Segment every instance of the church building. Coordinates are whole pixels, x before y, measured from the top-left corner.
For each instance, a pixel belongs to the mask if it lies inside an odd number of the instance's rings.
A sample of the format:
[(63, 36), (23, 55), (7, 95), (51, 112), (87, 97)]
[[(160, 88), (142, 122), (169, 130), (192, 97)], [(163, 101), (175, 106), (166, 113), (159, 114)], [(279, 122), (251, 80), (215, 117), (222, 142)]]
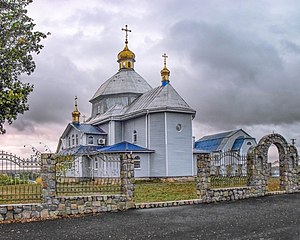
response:
[(72, 121), (68, 124), (59, 141), (57, 152), (61, 154), (73, 154), (77, 156), (77, 161), (69, 175), (79, 177), (99, 177), (104, 176), (100, 164), (95, 156), (103, 154), (131, 152), (135, 158), (135, 177), (162, 177), (193, 176), (196, 172), (193, 155), (192, 121), (196, 113), (175, 90), (170, 81), (170, 72), (166, 64), (167, 55), (163, 54), (164, 62), (161, 72), (161, 80), (156, 81), (161, 84), (153, 89), (146, 80), (137, 73), (134, 68), (135, 62), (135, 54), (128, 48), (128, 30), (127, 26), (122, 29), (126, 33), (124, 49), (117, 55), (119, 67), (118, 72), (102, 83), (90, 100), (92, 107), (91, 115), (85, 122), (81, 122), (76, 97), (74, 109), (72, 113)]

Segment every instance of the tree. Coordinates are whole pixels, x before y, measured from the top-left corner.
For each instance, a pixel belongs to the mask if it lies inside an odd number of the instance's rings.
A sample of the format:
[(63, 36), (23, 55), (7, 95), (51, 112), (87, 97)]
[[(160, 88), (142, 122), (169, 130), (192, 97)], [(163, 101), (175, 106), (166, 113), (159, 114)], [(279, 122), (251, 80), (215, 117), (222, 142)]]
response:
[(22, 114), (29, 109), (28, 100), (28, 96), (33, 90), (33, 85), (28, 83), (23, 83), (20, 79), (21, 74), (25, 73), (25, 74), (29, 75), (34, 72), (36, 66), (32, 54), (39, 54), (44, 45), (40, 44), (41, 40), (47, 37), (47, 35), (41, 32), (33, 30), (35, 26), (32, 19), (28, 17), (26, 8), (33, 0), (0, 0), (0, 57), (1, 55), (0, 65), (0, 134), (4, 134), (6, 132), (3, 125), (6, 121), (9, 125), (17, 118), (18, 114)]

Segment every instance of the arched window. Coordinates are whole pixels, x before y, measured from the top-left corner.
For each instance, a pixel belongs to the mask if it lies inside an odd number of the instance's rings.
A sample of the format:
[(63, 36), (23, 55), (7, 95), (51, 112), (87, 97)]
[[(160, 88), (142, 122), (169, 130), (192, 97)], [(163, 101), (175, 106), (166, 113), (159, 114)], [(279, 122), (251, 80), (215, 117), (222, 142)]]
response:
[(133, 132), (133, 143), (136, 143), (137, 141), (137, 132), (135, 129)]
[(88, 136), (88, 144), (94, 144), (94, 141), (93, 136)]
[(75, 144), (75, 138), (73, 133), (72, 135), (72, 146), (76, 145)]
[(80, 144), (79, 143), (78, 134), (76, 134), (76, 145)]
[(71, 139), (69, 135), (68, 140), (68, 147), (71, 147)]

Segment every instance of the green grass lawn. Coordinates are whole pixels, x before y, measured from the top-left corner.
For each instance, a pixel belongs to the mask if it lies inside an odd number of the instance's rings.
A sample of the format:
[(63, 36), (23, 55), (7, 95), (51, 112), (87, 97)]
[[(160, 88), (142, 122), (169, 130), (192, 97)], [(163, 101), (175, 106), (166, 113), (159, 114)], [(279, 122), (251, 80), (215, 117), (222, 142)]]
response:
[(192, 182), (183, 182), (167, 183), (163, 183), (159, 182), (157, 183), (139, 182), (135, 184), (135, 199), (137, 203), (154, 202), (172, 201), (177, 200), (184, 200), (193, 199), (197, 198), (196, 189), (196, 181)]
[[(185, 182), (171, 182), (149, 181), (136, 181), (135, 186), (135, 199), (137, 203), (173, 201), (180, 200), (197, 199), (196, 189), (197, 181)], [(39, 184), (21, 184), (19, 185), (10, 185), (0, 186), (0, 204), (17, 203), (41, 202), (41, 188)], [(69, 196), (76, 195), (85, 195), (88, 193), (102, 192), (104, 194), (120, 193), (120, 189), (118, 185), (106, 186), (91, 186), (87, 183), (86, 186), (73, 184), (65, 186), (58, 184), (58, 195), (65, 195)], [(268, 181), (267, 191), (276, 191), (280, 190), (280, 177), (275, 178), (269, 178)], [(224, 180), (215, 179), (217, 187), (228, 187), (228, 182), (224, 185)], [(236, 185), (235, 181), (231, 182), (230, 178), (230, 184)], [(246, 183), (242, 181), (242, 186)], [(237, 183), (241, 185), (241, 182)]]

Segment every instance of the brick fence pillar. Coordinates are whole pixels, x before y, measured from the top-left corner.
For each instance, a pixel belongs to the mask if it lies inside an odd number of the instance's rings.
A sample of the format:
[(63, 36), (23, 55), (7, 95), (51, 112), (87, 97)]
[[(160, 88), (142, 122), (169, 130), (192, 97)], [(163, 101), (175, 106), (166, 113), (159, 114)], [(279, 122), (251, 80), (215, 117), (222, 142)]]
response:
[(210, 197), (208, 191), (209, 193), (210, 187), (210, 154), (208, 153), (197, 154), (197, 194), (198, 198), (204, 200), (202, 201), (208, 202), (210, 201)]
[(126, 197), (126, 208), (132, 208), (134, 205), (134, 162), (132, 154), (122, 154), (120, 157), (121, 167), (120, 171), (121, 185), (121, 191)]

